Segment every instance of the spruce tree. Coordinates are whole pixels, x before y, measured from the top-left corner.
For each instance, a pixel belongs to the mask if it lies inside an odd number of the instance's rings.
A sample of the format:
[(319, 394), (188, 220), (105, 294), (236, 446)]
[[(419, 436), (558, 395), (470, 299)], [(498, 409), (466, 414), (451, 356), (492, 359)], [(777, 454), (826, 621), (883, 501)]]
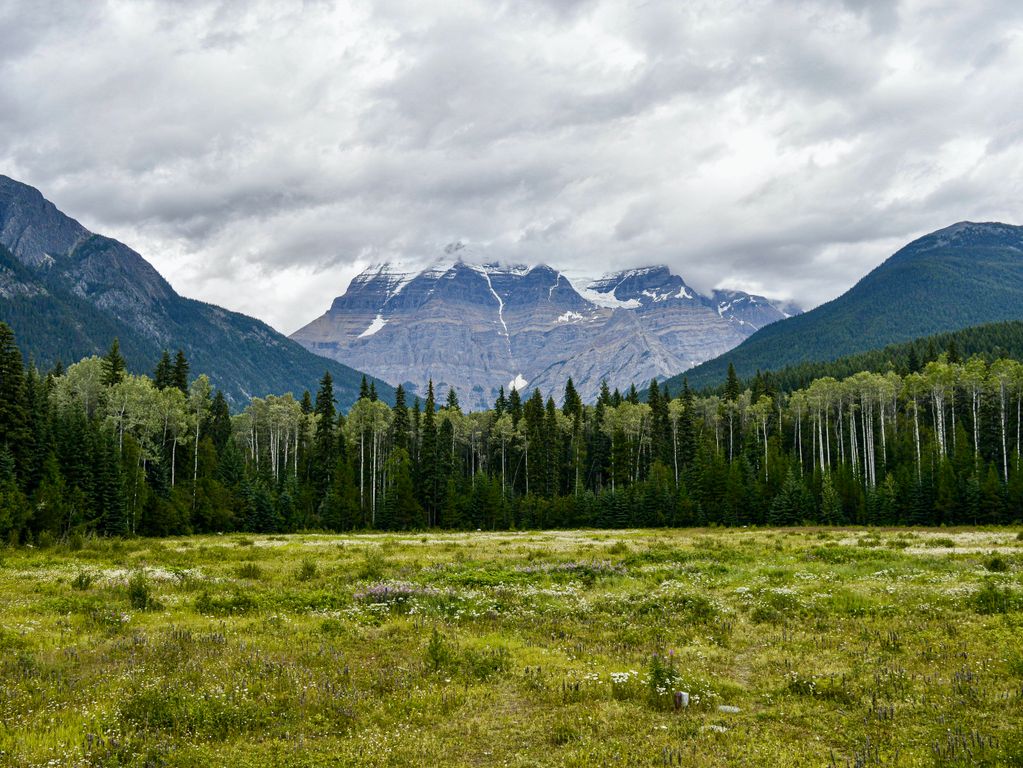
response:
[(322, 498), (327, 492), (331, 483), (331, 477), (337, 454), (335, 435), (335, 424), (336, 412), (332, 377), (328, 371), (324, 374), (317, 394), (314, 413), (317, 419), (315, 430), (314, 445), (313, 480), (318, 496)]
[(120, 352), (119, 339), (115, 337), (109, 350), (103, 361), (103, 384), (108, 387), (112, 386), (123, 380), (126, 368), (124, 359)]
[(426, 511), (428, 524), (432, 526), (436, 524), (439, 498), (438, 487), (440, 480), (438, 476), (438, 435), (436, 423), (433, 381), (429, 380), (425, 405), (422, 416), (420, 453), (419, 454), (419, 496)]
[(457, 394), (453, 386), (448, 392), (445, 408), (450, 411), (461, 413), (461, 411)]
[(218, 453), (223, 451), (232, 435), (232, 430), (230, 410), (222, 391), (217, 390), (207, 420), (207, 431)]
[(571, 418), (576, 419), (581, 417), (583, 409), (582, 401), (575, 387), (572, 377), (568, 377), (565, 387), (563, 399), (562, 412)]
[(189, 364), (183, 351), (179, 349), (176, 354), (173, 369), (172, 379), (173, 385), (187, 395), (189, 389), (188, 384)]
[(727, 377), (724, 394), (724, 400), (735, 402), (740, 394), (740, 386), (734, 366), (730, 361), (728, 368)]
[(154, 372), (154, 385), (161, 390), (166, 389), (174, 385), (173, 378), (173, 368), (168, 349), (164, 349)]
[(395, 396), (395, 402), (391, 427), (390, 442), (394, 450), (401, 449), (408, 451), (410, 432), (410, 420), (409, 411), (407, 407), (404, 387), (400, 384), (396, 387)]
[(0, 321), (0, 448), (6, 447), (16, 465), (20, 465), (27, 435), (26, 427), (27, 419), (27, 412), (25, 400), (25, 383), (23, 358), (16, 344), (13, 332), (9, 326)]

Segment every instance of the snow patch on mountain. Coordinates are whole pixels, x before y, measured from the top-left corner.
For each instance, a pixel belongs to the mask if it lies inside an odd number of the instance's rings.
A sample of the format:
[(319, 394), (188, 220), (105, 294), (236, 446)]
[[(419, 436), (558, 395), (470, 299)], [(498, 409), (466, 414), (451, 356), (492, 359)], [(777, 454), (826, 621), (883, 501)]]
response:
[(375, 334), (387, 324), (388, 320), (383, 318), (381, 314), (377, 314), (373, 321), (371, 323), (363, 332), (359, 334), (358, 338), (363, 338), (371, 336)]
[(597, 281), (586, 279), (580, 279), (579, 282), (573, 281), (573, 287), (586, 300), (600, 307), (615, 309), (637, 309), (643, 305), (638, 299), (631, 299), (623, 301), (616, 298), (614, 294), (614, 286), (608, 291), (599, 290), (596, 286), (602, 285), (602, 281)]
[(527, 387), (529, 382), (519, 372), (514, 379), (509, 382), (508, 387), (508, 391), (515, 390), (522, 392)]

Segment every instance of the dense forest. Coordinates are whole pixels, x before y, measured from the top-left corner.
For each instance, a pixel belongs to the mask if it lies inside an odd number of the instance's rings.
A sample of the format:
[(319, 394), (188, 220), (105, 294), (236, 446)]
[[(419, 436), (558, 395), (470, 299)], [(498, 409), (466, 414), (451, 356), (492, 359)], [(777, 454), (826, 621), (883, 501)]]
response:
[(338, 414), (330, 374), (325, 375), (315, 395), (256, 397), (237, 415), (203, 375), (192, 377), (185, 355), (164, 353), (151, 377), (128, 374), (116, 340), (107, 354), (44, 373), (25, 365), (10, 328), (0, 323), (0, 534), (12, 544), (93, 533), (112, 535), (162, 535), (187, 532), (453, 528), (474, 529), (596, 526), (603, 527), (721, 525), (1006, 523), (1023, 517), (1022, 429), (1023, 365), (1011, 359), (951, 359), (947, 352), (913, 370), (821, 378), (788, 393), (761, 376), (744, 389), (733, 373), (719, 395), (669, 391), (652, 381), (644, 403), (634, 387), (624, 394), (604, 388), (595, 405), (584, 405), (569, 380), (559, 407), (552, 398), (503, 391), (489, 411), (463, 413), (453, 392), (408, 403), (401, 387), (391, 407), (368, 385), (348, 414)]
[[(828, 361), (808, 361), (775, 370), (759, 372), (744, 382), (749, 386), (755, 386), (758, 379), (768, 379), (771, 387), (787, 392), (804, 388), (816, 379), (826, 377), (845, 378), (863, 371), (878, 373), (896, 372), (902, 375), (920, 371), (923, 366), (944, 354), (950, 362), (960, 362), (962, 358), (979, 356), (989, 363), (1001, 358), (1023, 360), (1023, 320), (975, 326), (951, 332), (936, 334)], [(698, 390), (705, 394), (723, 394), (725, 382), (723, 377), (719, 384)]]

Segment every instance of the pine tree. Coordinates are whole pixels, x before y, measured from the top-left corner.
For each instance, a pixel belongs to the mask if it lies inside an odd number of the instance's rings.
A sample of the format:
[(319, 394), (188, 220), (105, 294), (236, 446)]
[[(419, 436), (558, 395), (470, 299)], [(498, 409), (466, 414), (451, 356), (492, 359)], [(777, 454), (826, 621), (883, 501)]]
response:
[(119, 343), (119, 339), (115, 338), (106, 356), (103, 361), (103, 384), (108, 387), (112, 386), (123, 380), (126, 370), (125, 361), (120, 351)]
[(513, 421), (513, 425), (517, 427), (520, 419), (522, 418), (522, 404), (521, 397), (517, 389), (513, 388), (510, 392), (508, 406), (508, 411), (511, 416)]
[(418, 496), (426, 510), (428, 526), (436, 525), (439, 506), (438, 447), (438, 435), (436, 423), (434, 390), (432, 379), (428, 384), (427, 396), (422, 416), (421, 435), (418, 474)]
[(581, 418), (583, 410), (583, 403), (575, 387), (572, 377), (568, 377), (565, 387), (563, 399), (562, 412), (567, 416), (574, 419)]
[[(16, 344), (13, 332), (9, 326), (0, 321), (0, 448), (6, 448), (10, 453), (18, 472), (22, 471), (20, 466), (27, 435), (27, 412), (25, 400), (25, 383), (23, 358)], [(15, 470), (12, 468), (12, 481)]]
[(732, 402), (736, 401), (740, 393), (740, 387), (734, 366), (730, 361), (728, 368), (727, 377), (724, 393), (724, 399)]
[(218, 454), (224, 450), (232, 435), (231, 417), (229, 408), (222, 391), (217, 390), (210, 409), (206, 431), (212, 440)]
[(417, 528), (423, 525), (424, 511), (416, 497), (412, 479), (410, 458), (406, 450), (399, 447), (392, 452), (387, 462), (386, 476), (388, 485), (384, 508), (384, 520), (386, 524), (381, 527), (405, 530)]
[(404, 388), (400, 383), (395, 390), (395, 401), (391, 426), (390, 443), (395, 450), (400, 449), (408, 451), (411, 427), (409, 411), (406, 405), (406, 397)]
[(154, 384), (157, 388), (162, 390), (174, 386), (173, 377), (173, 368), (168, 349), (164, 349), (160, 359), (155, 369), (154, 378)]
[(450, 411), (461, 413), (461, 411), (457, 394), (453, 386), (448, 392), (445, 408)]
[(188, 380), (189, 370), (189, 364), (183, 352), (180, 348), (176, 354), (173, 369), (172, 378), (173, 386), (177, 388), (187, 395), (189, 390), (189, 384)]
[(336, 412), (332, 377), (328, 370), (321, 380), (315, 403), (316, 426), (314, 439), (313, 482), (319, 497), (326, 495), (331, 483), (331, 476), (337, 457), (337, 444), (335, 438), (335, 426)]
[(821, 522), (827, 525), (836, 525), (844, 522), (844, 516), (842, 512), (841, 502), (833, 482), (831, 472), (824, 472), (821, 484), (820, 514), (819, 518)]
[(366, 400), (370, 399), (370, 391), (366, 375), (363, 375), (361, 379), (359, 397), (360, 400)]

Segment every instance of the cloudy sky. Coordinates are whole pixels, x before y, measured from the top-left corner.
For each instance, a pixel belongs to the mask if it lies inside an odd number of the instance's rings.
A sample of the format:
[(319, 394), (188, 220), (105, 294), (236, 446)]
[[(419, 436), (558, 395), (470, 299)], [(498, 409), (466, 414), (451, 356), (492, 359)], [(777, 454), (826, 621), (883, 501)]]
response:
[(578, 273), (665, 262), (697, 288), (737, 287), (811, 305), (838, 295), (905, 241), (963, 219), (1023, 223), (1023, 6), (1018, 0), (660, 0), (608, 2), (582, 0), (306, 2), (0, 0), (0, 171), (33, 185), (90, 229), (120, 238), (147, 257), (180, 292), (253, 314), (288, 333), (322, 312), (366, 264), (390, 259), (431, 260), (448, 242), (463, 240), (501, 260), (548, 263)]

